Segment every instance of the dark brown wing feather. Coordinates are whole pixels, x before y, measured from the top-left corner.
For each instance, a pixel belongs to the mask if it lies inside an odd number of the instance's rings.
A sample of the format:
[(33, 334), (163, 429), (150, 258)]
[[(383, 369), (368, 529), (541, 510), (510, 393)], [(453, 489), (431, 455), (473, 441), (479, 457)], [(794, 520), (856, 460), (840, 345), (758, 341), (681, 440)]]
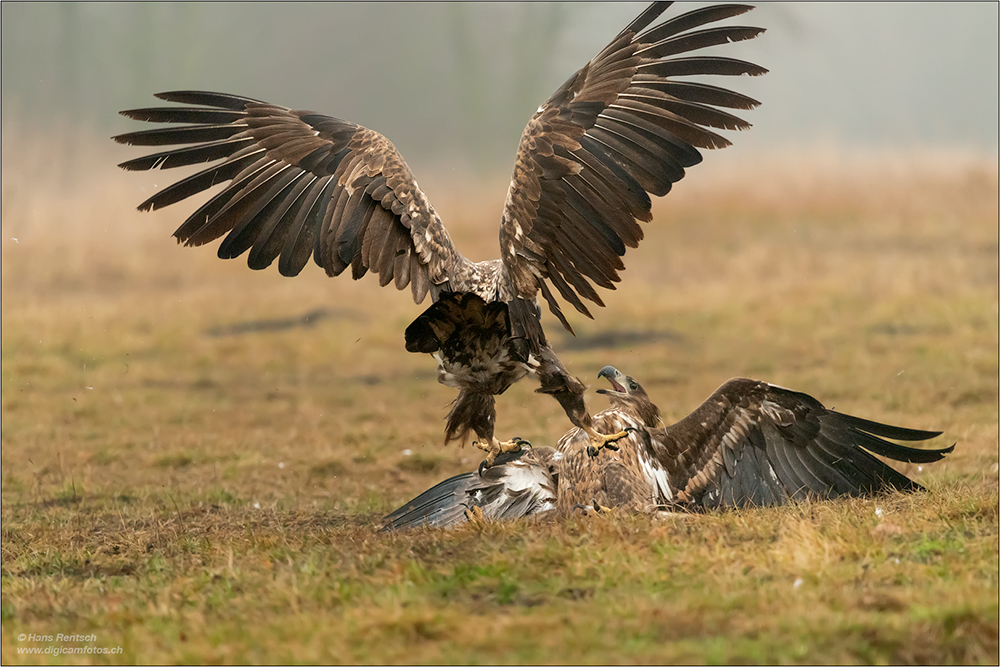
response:
[(823, 497), (869, 493), (885, 489), (914, 490), (922, 487), (876, 458), (873, 453), (898, 461), (927, 463), (939, 460), (954, 449), (918, 449), (888, 442), (882, 438), (909, 441), (932, 439), (940, 433), (894, 427), (829, 410), (811, 396), (754, 380), (736, 378), (724, 384), (692, 414), (670, 427), (650, 430), (653, 459), (664, 469), (676, 503), (710, 506), (777, 505), (790, 498)]
[(710, 46), (754, 38), (764, 29), (735, 26), (700, 28), (705, 25), (738, 15), (752, 8), (745, 5), (717, 6), (694, 10), (647, 28), (671, 3), (653, 3), (588, 64), (561, 86), (530, 120), (522, 135), (503, 215), (500, 236), (502, 258), (513, 293), (532, 299), (540, 289), (553, 313), (571, 330), (556, 298), (542, 281), (549, 280), (561, 297), (583, 314), (591, 316), (584, 300), (603, 305), (594, 285), (613, 290), (623, 266), (621, 259), (627, 247), (636, 247), (644, 235), (637, 221), (650, 221), (651, 195), (663, 196), (687, 169), (702, 160), (698, 148), (720, 148), (730, 143), (708, 128), (747, 129), (750, 124), (716, 107), (750, 109), (758, 104), (755, 100), (723, 88), (673, 80), (669, 77), (697, 74), (760, 75), (766, 69), (734, 59), (704, 56), (675, 56)]
[(194, 144), (121, 163), (126, 170), (162, 169), (223, 160), (158, 192), (139, 206), (140, 210), (158, 209), (228, 181), (226, 187), (191, 215), (174, 234), (185, 245), (201, 245), (225, 236), (217, 254), (231, 259), (249, 251), (248, 266), (261, 270), (278, 259), (279, 271), (286, 276), (298, 275), (311, 256), (331, 275), (338, 275), (351, 266), (354, 279), (370, 271), (378, 273), (382, 286), (394, 282), (398, 290), (410, 285), (416, 302), (422, 301), (430, 285), (446, 282), (460, 258), (448, 234), (394, 146), (382, 134), (339, 119), (221, 93), (182, 91), (157, 94), (163, 100), (191, 105), (122, 111), (123, 115), (137, 120), (189, 124), (114, 136), (119, 143), (144, 146)]

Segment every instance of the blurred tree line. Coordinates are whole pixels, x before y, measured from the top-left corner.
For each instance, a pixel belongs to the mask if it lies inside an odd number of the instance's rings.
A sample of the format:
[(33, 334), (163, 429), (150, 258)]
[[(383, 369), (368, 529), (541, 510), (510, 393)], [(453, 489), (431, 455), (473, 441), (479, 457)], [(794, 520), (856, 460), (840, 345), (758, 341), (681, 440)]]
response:
[[(389, 137), (410, 161), (432, 161), (444, 167), (508, 173), (523, 125), (541, 102), (643, 9), (643, 3), (315, 3), (3, 2), (2, 11), (2, 95), (4, 124), (69, 125), (105, 137), (137, 128), (116, 114), (121, 109), (155, 105), (154, 92), (183, 89), (224, 91), (337, 116), (374, 128)], [(763, 37), (724, 52), (769, 67), (769, 76), (726, 82), (765, 103), (750, 116), (755, 130), (738, 137), (732, 152), (820, 142), (883, 147), (957, 145), (996, 152), (998, 129), (998, 3), (764, 3), (751, 14), (733, 21), (768, 27)]]
[[(417, 150), (444, 160), (460, 152), (482, 169), (499, 160), (508, 168), (520, 133), (536, 106), (619, 29), (595, 18), (608, 14), (608, 6), (554, 3), (478, 4), (454, 3), (129, 3), (65, 3), (3, 3), (3, 78), (4, 116), (32, 123), (74, 122), (108, 134), (132, 128), (116, 114), (119, 109), (155, 105), (152, 93), (175, 89), (219, 90), (335, 115), (375, 128), (407, 150)], [(635, 8), (613, 11), (624, 25)], [(597, 33), (588, 43), (586, 32)]]

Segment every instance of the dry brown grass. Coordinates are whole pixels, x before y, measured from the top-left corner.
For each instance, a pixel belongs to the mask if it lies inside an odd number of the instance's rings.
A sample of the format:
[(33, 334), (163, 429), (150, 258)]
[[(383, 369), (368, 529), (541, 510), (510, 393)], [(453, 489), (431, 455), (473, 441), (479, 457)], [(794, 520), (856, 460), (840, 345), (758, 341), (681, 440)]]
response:
[[(112, 165), (133, 154), (65, 136), (46, 144), (4, 128), (2, 208), (3, 348), (3, 662), (153, 662), (995, 662), (997, 657), (998, 183), (996, 160), (956, 154), (850, 155), (827, 150), (788, 152), (750, 161), (714, 154), (660, 203), (642, 247), (629, 253), (622, 286), (593, 322), (576, 317), (577, 341), (548, 327), (563, 360), (586, 381), (608, 362), (640, 378), (669, 419), (682, 417), (728, 377), (746, 374), (802, 390), (845, 412), (914, 428), (943, 429), (957, 451), (943, 463), (905, 471), (929, 487), (927, 493), (675, 518), (660, 522), (643, 517), (500, 525), (452, 532), (374, 533), (380, 515), (442, 478), (475, 466), (475, 451), (439, 445), (451, 389), (436, 384), (432, 359), (403, 351), (402, 330), (421, 308), (370, 281), (329, 280), (314, 266), (293, 281), (214, 258), (214, 248), (180, 249), (168, 236), (192, 206), (139, 215), (133, 208), (162, 176), (119, 173)], [(423, 180), (461, 248), (476, 259), (493, 256), (504, 182), (448, 188), (451, 174)], [(554, 401), (538, 401), (526, 381), (499, 399), (499, 432), (551, 444), (568, 426)], [(20, 633), (96, 632), (96, 645), (124, 648), (119, 656), (28, 657), (17, 653)], [(312, 325), (248, 329), (247, 322), (293, 321), (322, 309)]]

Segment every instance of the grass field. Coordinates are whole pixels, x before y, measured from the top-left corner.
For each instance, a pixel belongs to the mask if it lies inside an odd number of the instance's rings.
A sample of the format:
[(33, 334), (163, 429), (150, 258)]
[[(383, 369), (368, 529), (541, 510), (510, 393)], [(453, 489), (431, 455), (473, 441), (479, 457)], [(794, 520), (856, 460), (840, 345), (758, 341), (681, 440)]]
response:
[[(168, 236), (194, 205), (139, 215), (133, 209), (163, 177), (119, 172), (112, 165), (134, 153), (54, 139), (48, 145), (5, 130), (2, 211), (2, 662), (358, 663), (996, 663), (998, 647), (998, 181), (996, 159), (949, 154), (861, 155), (819, 150), (782, 153), (752, 162), (715, 154), (657, 205), (643, 246), (629, 253), (621, 291), (608, 294), (595, 322), (575, 316), (576, 340), (544, 320), (563, 361), (592, 386), (601, 367), (610, 363), (641, 380), (670, 421), (683, 417), (729, 376), (751, 376), (801, 390), (844, 412), (903, 426), (945, 431), (934, 446), (958, 445), (941, 464), (904, 468), (927, 492), (656, 520), (626, 515), (378, 535), (379, 517), (434, 483), (478, 464), (479, 450), (442, 445), (443, 419), (454, 390), (436, 384), (434, 360), (404, 351), (401, 331), (422, 308), (374, 280), (328, 279), (314, 266), (293, 280), (215, 259), (215, 248), (181, 249)], [(484, 186), (451, 187), (447, 174), (423, 182), (463, 251), (475, 260), (494, 256), (505, 177)], [(555, 401), (537, 398), (526, 380), (498, 401), (498, 434), (551, 445), (569, 426)], [(53, 655), (53, 650), (89, 648), (121, 652)]]

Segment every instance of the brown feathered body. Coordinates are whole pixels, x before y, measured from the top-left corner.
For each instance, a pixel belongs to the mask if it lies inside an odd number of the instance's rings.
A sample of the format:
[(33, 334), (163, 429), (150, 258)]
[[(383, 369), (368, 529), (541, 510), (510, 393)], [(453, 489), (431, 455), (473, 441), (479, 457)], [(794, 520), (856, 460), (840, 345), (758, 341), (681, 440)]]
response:
[(629, 378), (632, 385), (628, 393), (609, 394), (611, 406), (593, 416), (594, 427), (600, 432), (607, 434), (628, 430), (631, 435), (615, 444), (618, 449), (607, 449), (594, 456), (587, 433), (578, 428), (571, 429), (558, 440), (556, 448), (562, 455), (559, 470), (556, 506), (564, 515), (580, 507), (609, 507), (640, 511), (662, 503), (670, 488), (657, 464), (651, 458), (651, 435), (656, 428), (663, 425), (659, 409), (649, 398), (641, 386)]
[(632, 428), (628, 437), (616, 443), (617, 451), (604, 449), (593, 456), (586, 433), (578, 428), (565, 433), (555, 448), (543, 447), (501, 456), (487, 474), (472, 472), (442, 482), (384, 518), (386, 530), (427, 524), (446, 528), (466, 522), (466, 510), (479, 507), (487, 519), (510, 519), (540, 514), (565, 515), (580, 509), (600, 511), (608, 507), (630, 511), (670, 510), (679, 511), (778, 505), (794, 500), (821, 499), (888, 492), (921, 490), (921, 486), (874, 456), (905, 462), (928, 463), (940, 460), (955, 448), (918, 449), (885, 440), (920, 441), (936, 437), (940, 433), (890, 426), (829, 410), (809, 395), (744, 377), (726, 382), (692, 413), (674, 425), (663, 426), (658, 409), (637, 381), (608, 366), (600, 374), (612, 383), (612, 390), (599, 390), (610, 398), (612, 406), (594, 416), (594, 427), (605, 433)]
[[(500, 259), (475, 263), (463, 257), (394, 145), (379, 133), (341, 119), (223, 93), (180, 91), (156, 95), (179, 106), (122, 111), (128, 118), (176, 125), (114, 137), (121, 143), (146, 146), (188, 144), (121, 164), (124, 169), (137, 170), (217, 163), (162, 190), (140, 205), (141, 210), (158, 209), (225, 182), (225, 187), (191, 215), (174, 234), (180, 242), (197, 247), (223, 237), (217, 253), (224, 259), (247, 254), (249, 267), (261, 270), (276, 261), (281, 275), (296, 276), (311, 258), (330, 275), (377, 273), (380, 284), (410, 289), (417, 304), (430, 295), (432, 304), (407, 332), (407, 349), (437, 355), (443, 379), (461, 388), (447, 428), (447, 439), (462, 438), (471, 430), (481, 440), (492, 441), (495, 418), (494, 397), (526, 374), (536, 374), (543, 392), (556, 397), (574, 425), (593, 433), (583, 397), (585, 385), (566, 371), (546, 341), (540, 322), (538, 294), (567, 329), (572, 330), (556, 295), (589, 317), (586, 301), (604, 305), (595, 288), (615, 289), (626, 248), (636, 248), (644, 234), (638, 223), (652, 220), (650, 195), (663, 196), (701, 157), (700, 148), (720, 148), (730, 143), (710, 128), (745, 129), (750, 125), (724, 109), (752, 109), (758, 102), (733, 91), (684, 79), (690, 75), (760, 75), (766, 69), (726, 57), (690, 55), (702, 48), (755, 38), (763, 29), (712, 24), (748, 12), (748, 5), (705, 6), (654, 24), (670, 3), (654, 3), (539, 107), (522, 134), (500, 223)], [(496, 329), (489, 345), (476, 343), (488, 339), (475, 327)], [(449, 319), (466, 323), (457, 337)]]

